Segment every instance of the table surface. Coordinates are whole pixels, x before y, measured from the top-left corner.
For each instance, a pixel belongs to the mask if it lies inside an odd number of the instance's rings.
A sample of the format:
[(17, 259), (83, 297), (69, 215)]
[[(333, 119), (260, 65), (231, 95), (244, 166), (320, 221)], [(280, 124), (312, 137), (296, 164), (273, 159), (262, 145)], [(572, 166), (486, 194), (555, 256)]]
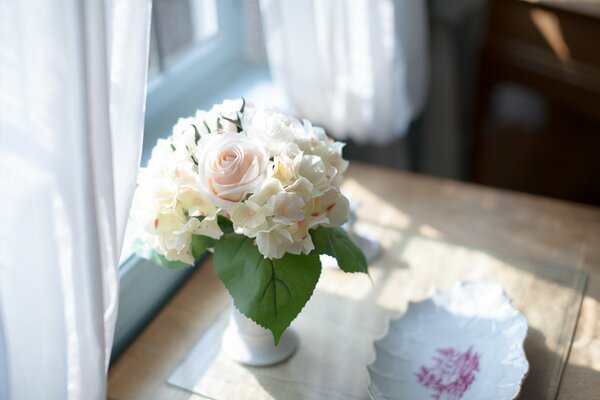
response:
[[(443, 237), (443, 243), (463, 249), (469, 249), (468, 254), (490, 253), (556, 263), (588, 272), (587, 284), (567, 365), (562, 376), (558, 395), (558, 399), (587, 399), (598, 398), (600, 391), (600, 209), (561, 201), (384, 169), (354, 162), (347, 174), (347, 188), (359, 185), (370, 194), (363, 202), (358, 218), (377, 212), (383, 207), (392, 208), (401, 221), (396, 221), (400, 230), (408, 234), (415, 233), (431, 238)], [(200, 396), (167, 384), (166, 380), (191, 350), (201, 336), (227, 307), (229, 300), (227, 293), (215, 275), (210, 258), (192, 277), (112, 367), (109, 372), (108, 399), (202, 399)]]

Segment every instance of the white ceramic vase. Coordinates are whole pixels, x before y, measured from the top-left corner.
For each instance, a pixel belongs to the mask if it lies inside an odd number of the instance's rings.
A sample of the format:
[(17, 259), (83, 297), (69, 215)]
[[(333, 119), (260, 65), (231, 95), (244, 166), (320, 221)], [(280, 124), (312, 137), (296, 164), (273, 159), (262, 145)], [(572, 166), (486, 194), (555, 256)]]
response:
[(223, 340), (223, 350), (234, 360), (242, 364), (252, 366), (267, 366), (279, 363), (289, 358), (295, 351), (298, 345), (298, 338), (295, 332), (289, 327), (282, 336), (278, 345), (274, 345), (273, 337), (271, 331), (261, 327), (241, 313), (232, 305), (229, 319), (229, 323), (224, 333)]

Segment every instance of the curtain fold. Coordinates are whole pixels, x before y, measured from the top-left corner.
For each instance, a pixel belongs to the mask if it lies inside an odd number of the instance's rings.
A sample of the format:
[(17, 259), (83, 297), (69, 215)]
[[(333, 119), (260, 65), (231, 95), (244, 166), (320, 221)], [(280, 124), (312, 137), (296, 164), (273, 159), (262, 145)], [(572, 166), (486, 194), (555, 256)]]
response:
[(13, 399), (106, 399), (106, 376), (116, 320), (118, 285), (118, 260), (141, 152), (148, 52), (151, 0), (78, 1), (0, 0), (0, 195), (3, 213), (0, 235), (0, 382), (7, 382), (0, 395)]
[(260, 0), (269, 66), (274, 79), (283, 89), (296, 113), (325, 127), (331, 134), (340, 139), (350, 138), (356, 141), (383, 144), (405, 134), (411, 121), (423, 108), (427, 91), (429, 65), (428, 58), (427, 16), (425, 0), (308, 0), (304, 1), (284, 0)]

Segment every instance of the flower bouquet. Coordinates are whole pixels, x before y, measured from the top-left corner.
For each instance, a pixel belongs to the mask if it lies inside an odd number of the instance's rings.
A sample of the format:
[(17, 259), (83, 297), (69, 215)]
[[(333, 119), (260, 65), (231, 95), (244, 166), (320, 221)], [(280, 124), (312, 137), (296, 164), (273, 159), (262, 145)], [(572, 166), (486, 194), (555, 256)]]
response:
[(140, 170), (132, 208), (132, 218), (139, 228), (137, 253), (170, 268), (193, 266), (207, 250), (213, 251), (216, 273), (227, 289), (237, 309), (244, 315), (271, 332), (276, 346), (284, 332), (311, 297), (321, 272), (320, 254), (335, 257), (342, 271), (367, 273), (367, 263), (364, 256), (340, 226), (348, 220), (349, 202), (339, 191), (348, 162), (341, 155), (343, 144), (327, 137), (323, 129), (312, 126), (308, 120), (300, 121), (270, 108), (259, 108), (241, 99), (218, 104), (209, 111), (198, 111), (194, 117), (179, 119), (170, 137), (158, 140), (147, 166)]

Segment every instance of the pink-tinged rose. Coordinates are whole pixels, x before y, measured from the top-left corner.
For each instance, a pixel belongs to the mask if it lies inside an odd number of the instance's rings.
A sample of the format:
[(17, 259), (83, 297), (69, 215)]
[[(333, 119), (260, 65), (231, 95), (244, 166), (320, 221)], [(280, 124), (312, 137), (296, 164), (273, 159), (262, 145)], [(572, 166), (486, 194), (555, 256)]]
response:
[(267, 167), (269, 160), (267, 149), (259, 142), (251, 139), (244, 135), (235, 133), (209, 135), (200, 141), (197, 154), (200, 191), (205, 193), (216, 206), (225, 209), (230, 209), (248, 195), (254, 193), (261, 185), (267, 174)]

